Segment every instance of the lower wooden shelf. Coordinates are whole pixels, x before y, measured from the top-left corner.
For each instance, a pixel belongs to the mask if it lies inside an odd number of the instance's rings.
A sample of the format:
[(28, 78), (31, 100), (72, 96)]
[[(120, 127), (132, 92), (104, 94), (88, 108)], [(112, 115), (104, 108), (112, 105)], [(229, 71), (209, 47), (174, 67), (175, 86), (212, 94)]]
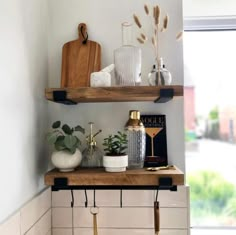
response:
[(60, 172), (56, 169), (51, 170), (45, 174), (45, 184), (48, 186), (52, 186), (52, 190), (75, 189), (159, 189), (170, 189), (176, 190), (172, 186), (184, 185), (184, 176), (183, 172), (176, 167), (171, 167), (173, 168), (155, 171), (148, 171), (145, 169), (128, 169), (127, 171), (118, 173), (113, 173), (105, 172), (103, 168), (79, 168), (72, 172)]

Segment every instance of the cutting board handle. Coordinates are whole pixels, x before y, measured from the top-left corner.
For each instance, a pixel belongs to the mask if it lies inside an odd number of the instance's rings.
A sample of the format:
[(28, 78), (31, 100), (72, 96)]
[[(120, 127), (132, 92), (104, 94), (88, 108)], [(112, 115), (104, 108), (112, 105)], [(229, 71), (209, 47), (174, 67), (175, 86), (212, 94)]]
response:
[(85, 23), (80, 23), (78, 27), (79, 41), (83, 43), (81, 44), (86, 44), (88, 39), (87, 27)]

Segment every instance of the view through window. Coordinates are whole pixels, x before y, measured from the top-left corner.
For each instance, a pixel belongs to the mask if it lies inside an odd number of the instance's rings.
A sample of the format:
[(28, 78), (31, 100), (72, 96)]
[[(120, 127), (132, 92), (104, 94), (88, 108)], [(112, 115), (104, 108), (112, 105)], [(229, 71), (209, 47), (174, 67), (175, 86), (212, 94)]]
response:
[(185, 90), (185, 131), (186, 153), (186, 179), (191, 188), (191, 226), (196, 227), (236, 227), (236, 57), (236, 31), (187, 31), (184, 35)]

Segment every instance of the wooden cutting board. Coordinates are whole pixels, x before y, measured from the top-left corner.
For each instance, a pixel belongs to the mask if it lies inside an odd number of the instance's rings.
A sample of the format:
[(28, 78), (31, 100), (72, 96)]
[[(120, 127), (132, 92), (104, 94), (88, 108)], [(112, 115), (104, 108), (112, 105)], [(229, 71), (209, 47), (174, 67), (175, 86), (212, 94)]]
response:
[(61, 82), (61, 87), (63, 88), (68, 87), (72, 88), (81, 87), (86, 87), (90, 86), (90, 75), (92, 72), (96, 72), (101, 70), (101, 46), (96, 42), (88, 40), (87, 28), (86, 24), (82, 23), (78, 27), (78, 31), (79, 37), (77, 40), (71, 41), (64, 44), (62, 52), (62, 59)]

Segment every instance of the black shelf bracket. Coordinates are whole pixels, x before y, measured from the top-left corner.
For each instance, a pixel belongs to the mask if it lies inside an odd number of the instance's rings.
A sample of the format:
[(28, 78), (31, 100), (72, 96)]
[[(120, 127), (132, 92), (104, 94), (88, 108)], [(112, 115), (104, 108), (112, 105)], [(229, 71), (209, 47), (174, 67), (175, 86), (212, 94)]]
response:
[(65, 176), (60, 178), (55, 178), (54, 181), (54, 185), (51, 186), (51, 190), (53, 191), (66, 190), (164, 190), (177, 191), (177, 187), (176, 185), (172, 185), (172, 178), (170, 177), (165, 177), (159, 178), (159, 180), (156, 185), (68, 185), (68, 180)]
[(53, 101), (59, 103), (61, 103), (67, 105), (76, 105), (77, 103), (69, 99), (67, 99), (67, 92), (64, 90), (56, 90), (58, 91), (53, 91)]
[(158, 103), (165, 103), (173, 99), (174, 95), (174, 89), (172, 88), (161, 88), (160, 91), (160, 96), (153, 102)]

